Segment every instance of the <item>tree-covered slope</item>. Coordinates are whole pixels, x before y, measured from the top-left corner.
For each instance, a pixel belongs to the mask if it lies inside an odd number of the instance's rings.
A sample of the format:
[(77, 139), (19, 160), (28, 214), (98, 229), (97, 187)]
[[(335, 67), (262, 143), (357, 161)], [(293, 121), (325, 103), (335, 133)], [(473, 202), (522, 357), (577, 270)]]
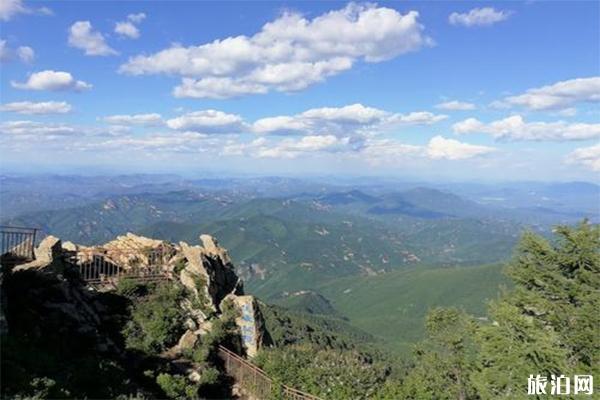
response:
[(354, 325), (386, 341), (390, 346), (403, 351), (422, 338), (425, 330), (423, 318), (431, 308), (438, 306), (454, 306), (463, 308), (477, 317), (486, 318), (486, 303), (498, 296), (501, 286), (509, 283), (503, 274), (501, 265), (489, 265), (479, 267), (434, 268), (414, 268), (392, 272), (381, 276), (357, 278), (352, 277), (331, 281), (320, 286), (316, 289), (332, 302), (330, 303)]

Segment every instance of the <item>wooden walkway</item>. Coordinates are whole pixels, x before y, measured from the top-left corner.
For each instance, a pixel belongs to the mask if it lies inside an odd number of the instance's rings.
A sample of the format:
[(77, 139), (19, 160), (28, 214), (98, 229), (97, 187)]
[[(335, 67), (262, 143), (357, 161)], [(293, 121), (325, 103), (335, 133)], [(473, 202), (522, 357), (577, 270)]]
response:
[(253, 364), (222, 346), (219, 346), (218, 353), (220, 358), (223, 360), (226, 373), (230, 376), (248, 393), (260, 400), (266, 400), (272, 398), (282, 398), (288, 400), (323, 400), (320, 398), (312, 395), (282, 384), (276, 384), (264, 371)]

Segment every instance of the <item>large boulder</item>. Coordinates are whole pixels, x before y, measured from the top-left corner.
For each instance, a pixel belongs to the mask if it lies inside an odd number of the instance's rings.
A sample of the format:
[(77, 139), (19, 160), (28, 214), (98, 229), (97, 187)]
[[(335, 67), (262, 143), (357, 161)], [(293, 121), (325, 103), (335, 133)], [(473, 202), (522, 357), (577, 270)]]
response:
[(30, 262), (16, 266), (13, 270), (15, 272), (31, 269), (46, 270), (59, 270), (63, 268), (65, 264), (64, 261), (62, 245), (60, 239), (53, 236), (46, 236), (41, 242), (38, 247), (34, 249), (35, 259)]
[(225, 249), (221, 248), (215, 239), (207, 235), (202, 235), (200, 239), (204, 246), (191, 246), (184, 242), (179, 243), (185, 266), (179, 275), (181, 283), (197, 295), (200, 301), (205, 302), (207, 307), (214, 311), (219, 311), (219, 306), (222, 300), (229, 294), (242, 294), (243, 292), (241, 280), (237, 276), (233, 265)]

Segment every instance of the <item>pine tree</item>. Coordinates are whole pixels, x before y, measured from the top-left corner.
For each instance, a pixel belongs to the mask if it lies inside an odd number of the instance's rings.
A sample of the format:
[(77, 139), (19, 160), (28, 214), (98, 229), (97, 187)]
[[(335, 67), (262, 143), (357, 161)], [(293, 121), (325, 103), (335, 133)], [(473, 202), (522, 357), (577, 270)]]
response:
[(482, 398), (518, 397), (526, 395), (526, 379), (530, 374), (551, 375), (597, 374), (600, 348), (600, 260), (600, 227), (585, 221), (575, 228), (560, 226), (555, 229), (556, 240), (552, 243), (530, 232), (524, 235), (518, 247), (516, 256), (506, 269), (515, 284), (514, 290), (504, 295), (501, 300), (491, 305), (489, 312), (494, 324), (480, 328), (476, 337), (480, 348), (480, 371), (474, 375), (476, 385)]
[(475, 326), (471, 318), (464, 312), (454, 308), (437, 308), (430, 311), (427, 317), (426, 325), (428, 337), (426, 341), (416, 347), (415, 352), (416, 363), (403, 383), (403, 396), (408, 399), (457, 399), (462, 400), (474, 398), (474, 389), (471, 384), (471, 376), (475, 363), (474, 359), (475, 354), (472, 340)]

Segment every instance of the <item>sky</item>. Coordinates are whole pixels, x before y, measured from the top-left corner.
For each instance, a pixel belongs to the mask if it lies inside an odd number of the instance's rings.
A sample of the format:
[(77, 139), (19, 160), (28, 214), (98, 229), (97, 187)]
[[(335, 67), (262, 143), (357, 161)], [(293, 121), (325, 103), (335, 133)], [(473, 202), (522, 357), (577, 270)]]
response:
[(442, 1), (349, 2), (203, 1), (44, 1), (0, 0), (0, 146), (2, 171), (50, 172), (107, 171), (121, 172), (240, 173), (275, 175), (327, 175), (388, 176), (457, 180), (600, 180), (600, 3), (593, 1), (462, 2)]

